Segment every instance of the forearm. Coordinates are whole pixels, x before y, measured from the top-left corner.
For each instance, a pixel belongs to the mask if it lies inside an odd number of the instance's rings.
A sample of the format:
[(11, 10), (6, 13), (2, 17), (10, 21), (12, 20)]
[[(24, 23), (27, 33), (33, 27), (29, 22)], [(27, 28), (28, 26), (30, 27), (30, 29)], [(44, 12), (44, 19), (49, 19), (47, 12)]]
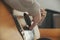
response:
[(31, 16), (37, 16), (35, 15), (40, 14), (40, 4), (35, 0), (35, 1), (32, 5), (31, 7), (30, 5), (30, 9), (29, 7), (28, 11)]
[(29, 14), (33, 17), (33, 23), (30, 28), (33, 29), (34, 26), (35, 28), (35, 24), (36, 25), (40, 22), (41, 18), (40, 7), (40, 5), (36, 2), (35, 2), (30, 10), (28, 10)]
[[(41, 15), (40, 10), (40, 6), (36, 1), (32, 4), (33, 6), (28, 10), (29, 16), (30, 14), (33, 18), (34, 23), (38, 23), (40, 19)], [(37, 22), (37, 20), (38, 20), (38, 21)]]

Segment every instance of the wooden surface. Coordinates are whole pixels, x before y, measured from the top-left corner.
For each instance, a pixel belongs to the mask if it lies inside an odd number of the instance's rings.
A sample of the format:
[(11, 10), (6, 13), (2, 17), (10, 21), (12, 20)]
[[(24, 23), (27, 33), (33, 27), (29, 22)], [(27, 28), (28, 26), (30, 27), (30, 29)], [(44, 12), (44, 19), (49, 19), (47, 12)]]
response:
[(40, 29), (41, 38), (51, 38), (53, 40), (60, 40), (60, 29)]

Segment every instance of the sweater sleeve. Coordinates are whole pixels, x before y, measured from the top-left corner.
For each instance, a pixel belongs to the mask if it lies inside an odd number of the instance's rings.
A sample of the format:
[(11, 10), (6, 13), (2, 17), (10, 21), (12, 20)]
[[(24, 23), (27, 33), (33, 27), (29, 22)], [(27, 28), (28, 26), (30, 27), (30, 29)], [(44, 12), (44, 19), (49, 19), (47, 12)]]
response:
[(33, 16), (38, 15), (36, 14), (40, 14), (40, 6), (37, 1), (35, 1), (30, 8), (31, 9), (28, 9), (29, 14)]
[(14, 9), (24, 12), (28, 12), (30, 15), (35, 16), (35, 15), (40, 13), (40, 4), (35, 0), (4, 0), (6, 3)]

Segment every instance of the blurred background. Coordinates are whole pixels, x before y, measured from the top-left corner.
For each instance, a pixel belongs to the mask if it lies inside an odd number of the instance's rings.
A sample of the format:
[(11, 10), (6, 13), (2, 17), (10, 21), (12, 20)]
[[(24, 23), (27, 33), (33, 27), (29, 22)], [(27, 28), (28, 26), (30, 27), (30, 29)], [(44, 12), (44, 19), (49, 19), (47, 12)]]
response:
[(47, 15), (45, 19), (41, 25), (38, 26), (41, 28), (60, 28), (60, 0), (37, 0), (41, 6), (41, 8), (45, 8), (47, 12)]

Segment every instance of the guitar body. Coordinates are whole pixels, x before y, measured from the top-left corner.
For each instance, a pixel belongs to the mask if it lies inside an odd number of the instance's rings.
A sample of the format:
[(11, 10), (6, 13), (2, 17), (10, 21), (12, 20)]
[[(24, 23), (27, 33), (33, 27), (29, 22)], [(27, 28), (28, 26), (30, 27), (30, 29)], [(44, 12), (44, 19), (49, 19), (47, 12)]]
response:
[[(0, 40), (23, 40), (23, 39), (19, 32), (17, 28), (14, 20), (11, 14), (6, 7), (1, 1), (0, 3)], [(26, 19), (24, 19), (29, 27), (31, 25), (31, 21), (28, 21), (27, 23)], [(37, 30), (36, 29), (33, 30), (35, 30), (37, 31), (35, 33), (39, 33), (37, 32), (38, 28)], [(32, 31), (28, 31), (28, 32), (33, 33)], [(29, 17), (28, 19), (30, 20)], [(20, 22), (22, 22), (21, 20)], [(27, 32), (26, 30), (25, 32)], [(20, 19), (21, 19), (21, 18), (20, 17)], [(22, 20), (23, 20), (23, 19), (22, 18)], [(29, 22), (29, 23), (28, 24), (28, 22)], [(25, 24), (24, 23), (24, 25), (25, 25)], [(23, 27), (23, 26), (22, 25), (22, 27)], [(33, 34), (32, 33), (32, 35), (33, 35)], [(39, 36), (40, 36), (40, 35), (39, 34)], [(32, 36), (32, 38), (33, 38), (33, 37)], [(27, 40), (28, 40), (28, 39), (27, 38)], [(32, 39), (31, 38), (31, 40), (32, 40)]]
[(16, 27), (16, 25), (11, 15), (5, 6), (1, 1), (0, 3), (0, 40), (23, 40)]

